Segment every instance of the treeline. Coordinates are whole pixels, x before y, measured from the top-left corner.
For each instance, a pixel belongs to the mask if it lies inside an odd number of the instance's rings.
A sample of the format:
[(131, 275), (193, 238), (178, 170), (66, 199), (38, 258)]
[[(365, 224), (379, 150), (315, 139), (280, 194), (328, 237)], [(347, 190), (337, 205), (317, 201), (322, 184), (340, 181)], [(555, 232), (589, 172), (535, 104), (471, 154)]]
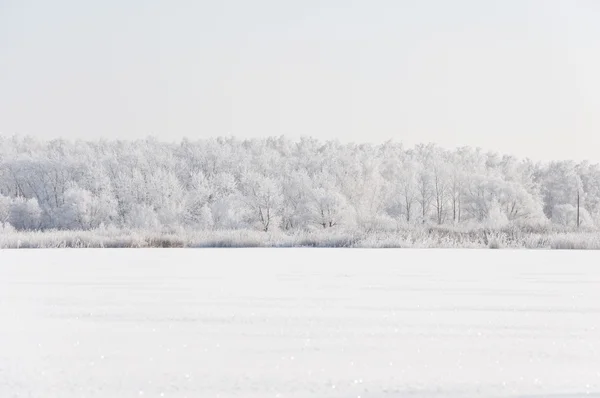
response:
[(448, 151), (431, 144), (407, 148), (393, 141), (380, 145), (350, 144), (306, 138), (296, 141), (280, 138), (245, 140), (222, 138), (194, 141), (184, 140), (176, 144), (160, 142), (152, 138), (135, 141), (43, 141), (16, 136), (0, 138), (0, 223), (20, 230), (93, 229), (103, 225), (121, 228), (157, 229), (176, 227), (204, 230), (256, 229), (265, 231), (280, 230), (294, 231), (339, 229), (369, 231), (391, 230), (419, 225), (456, 225), (491, 228), (557, 226), (564, 228), (593, 228), (600, 223), (600, 166), (585, 162), (561, 161), (541, 163), (466, 147)]

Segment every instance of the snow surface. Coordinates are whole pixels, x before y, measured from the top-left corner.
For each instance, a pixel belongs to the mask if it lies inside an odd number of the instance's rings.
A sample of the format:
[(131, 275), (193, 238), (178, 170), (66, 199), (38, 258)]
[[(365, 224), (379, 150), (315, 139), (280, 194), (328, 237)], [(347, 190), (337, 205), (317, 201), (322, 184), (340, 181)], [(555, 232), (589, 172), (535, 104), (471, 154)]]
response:
[(174, 249), (24, 250), (0, 250), (0, 397), (113, 397), (296, 397), (300, 398), (473, 397), (600, 397), (600, 253), (574, 251), (292, 249)]

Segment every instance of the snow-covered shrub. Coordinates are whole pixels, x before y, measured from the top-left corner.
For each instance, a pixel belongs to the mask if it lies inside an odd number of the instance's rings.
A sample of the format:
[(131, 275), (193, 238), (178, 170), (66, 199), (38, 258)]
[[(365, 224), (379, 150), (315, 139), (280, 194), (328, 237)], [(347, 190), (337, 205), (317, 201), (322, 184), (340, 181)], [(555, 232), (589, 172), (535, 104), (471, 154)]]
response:
[(498, 202), (497, 201), (493, 201), (490, 206), (485, 223), (486, 227), (493, 229), (501, 229), (509, 224), (509, 220), (506, 214), (502, 211)]
[(382, 214), (383, 215), (378, 215), (367, 217), (358, 218), (357, 223), (361, 228), (362, 230), (374, 232), (377, 231), (392, 231), (397, 229), (399, 224), (405, 224), (404, 218), (400, 223), (396, 220), (389, 216)]
[[(566, 227), (577, 227), (577, 208), (570, 204), (562, 204), (560, 205), (556, 205), (552, 210), (552, 217), (551, 219), (554, 224)], [(585, 208), (580, 208), (580, 226), (584, 226), (590, 227), (594, 225), (593, 220)]]
[(65, 192), (63, 199), (63, 204), (60, 209), (61, 217), (60, 226), (66, 229), (87, 229), (96, 228), (102, 224), (108, 224), (116, 217), (117, 209), (117, 202), (107, 193), (103, 193), (98, 197), (88, 190), (75, 186), (73, 186)]
[(135, 204), (127, 215), (126, 218), (126, 224), (133, 228), (139, 228), (151, 230), (156, 230), (161, 226), (158, 216), (152, 206), (144, 204)]
[(37, 199), (33, 198), (27, 199), (22, 197), (18, 197), (13, 199), (10, 207), (9, 222), (13, 227), (19, 230), (31, 230), (39, 228), (42, 215), (42, 211), (38, 203)]
[(15, 229), (10, 223), (6, 222), (0, 222), (0, 234), (4, 234), (7, 235), (15, 232), (16, 231)]
[(231, 196), (222, 198), (218, 198), (212, 202), (209, 208), (212, 216), (214, 228), (223, 229), (225, 230), (230, 229), (242, 228), (246, 226), (244, 220), (244, 216), (240, 210), (241, 209), (236, 200)]
[(13, 200), (9, 197), (4, 196), (0, 195), (0, 224), (8, 223), (12, 201)]
[(211, 208), (205, 204), (201, 208), (197, 217), (195, 220), (198, 226), (203, 229), (211, 229), (214, 225), (214, 221)]

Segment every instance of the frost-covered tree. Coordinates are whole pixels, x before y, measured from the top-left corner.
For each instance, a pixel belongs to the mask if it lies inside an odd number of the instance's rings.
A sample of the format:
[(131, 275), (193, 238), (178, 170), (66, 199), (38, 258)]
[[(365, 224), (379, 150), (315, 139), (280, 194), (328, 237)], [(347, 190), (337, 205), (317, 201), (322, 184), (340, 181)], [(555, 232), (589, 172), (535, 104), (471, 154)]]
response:
[(310, 223), (308, 214), (309, 212), (308, 206), (311, 199), (311, 192), (312, 182), (306, 170), (291, 172), (290, 175), (282, 177), (282, 195), (281, 218), (281, 226), (284, 230), (303, 229)]
[(442, 153), (437, 149), (433, 156), (432, 165), (432, 179), (434, 203), (436, 219), (437, 224), (441, 224), (446, 220), (447, 208), (450, 190), (451, 179), (449, 171), (449, 166), (445, 160)]
[(192, 173), (188, 182), (187, 191), (184, 192), (183, 207), (183, 221), (186, 225), (197, 226), (203, 228), (211, 227), (213, 223), (212, 216), (212, 212), (209, 205), (214, 196), (213, 186), (202, 171), (197, 171)]
[(308, 206), (308, 217), (311, 222), (324, 228), (329, 228), (334, 227), (349, 221), (351, 211), (347, 199), (340, 193), (333, 190), (319, 187), (312, 190)]
[(60, 210), (61, 216), (60, 226), (67, 229), (87, 229), (96, 228), (103, 224), (110, 224), (112, 220), (116, 217), (117, 209), (117, 205), (115, 200), (105, 192), (101, 192), (98, 196), (87, 190), (74, 185), (65, 192), (62, 206)]
[(241, 187), (241, 200), (247, 207), (250, 221), (254, 224), (258, 224), (261, 229), (266, 232), (275, 224), (278, 217), (278, 212), (280, 208), (282, 198), (281, 187), (274, 179), (254, 172), (249, 172), (242, 178)]
[(577, 167), (575, 162), (570, 161), (566, 162), (551, 162), (543, 174), (543, 179), (544, 211), (547, 217), (551, 219), (557, 219), (554, 215), (555, 211), (564, 212), (558, 207), (568, 204), (576, 207), (578, 193), (581, 193), (582, 187), (582, 182), (577, 172)]
[(282, 137), (244, 140), (225, 138), (164, 143), (152, 138), (133, 141), (37, 141), (31, 137), (0, 137), (0, 223), (10, 223), (17, 229), (92, 229), (104, 224), (122, 228), (161, 228), (216, 229), (255, 228), (261, 230), (280, 228), (290, 233), (311, 228), (328, 229), (334, 226), (371, 230), (395, 228), (418, 228), (421, 223), (485, 225), (540, 225), (550, 222), (562, 228), (576, 228), (579, 213), (580, 224), (590, 228), (600, 224), (600, 165), (584, 162), (559, 161), (542, 164), (465, 147), (449, 151), (428, 143), (408, 150), (400, 144), (387, 142), (380, 145), (350, 144), (305, 138), (293, 142)]

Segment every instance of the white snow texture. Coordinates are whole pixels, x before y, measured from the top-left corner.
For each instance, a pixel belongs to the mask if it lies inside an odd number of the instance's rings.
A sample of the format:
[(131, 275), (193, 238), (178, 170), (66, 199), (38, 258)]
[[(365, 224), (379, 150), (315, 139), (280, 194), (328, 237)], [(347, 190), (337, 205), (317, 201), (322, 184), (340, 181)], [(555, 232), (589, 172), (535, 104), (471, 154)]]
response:
[(535, 397), (539, 398), (600, 397), (600, 254), (588, 251), (392, 250), (215, 249), (187, 250), (140, 249), (66, 250), (0, 250), (0, 397), (48, 398), (215, 397), (263, 398), (268, 397), (315, 398)]

